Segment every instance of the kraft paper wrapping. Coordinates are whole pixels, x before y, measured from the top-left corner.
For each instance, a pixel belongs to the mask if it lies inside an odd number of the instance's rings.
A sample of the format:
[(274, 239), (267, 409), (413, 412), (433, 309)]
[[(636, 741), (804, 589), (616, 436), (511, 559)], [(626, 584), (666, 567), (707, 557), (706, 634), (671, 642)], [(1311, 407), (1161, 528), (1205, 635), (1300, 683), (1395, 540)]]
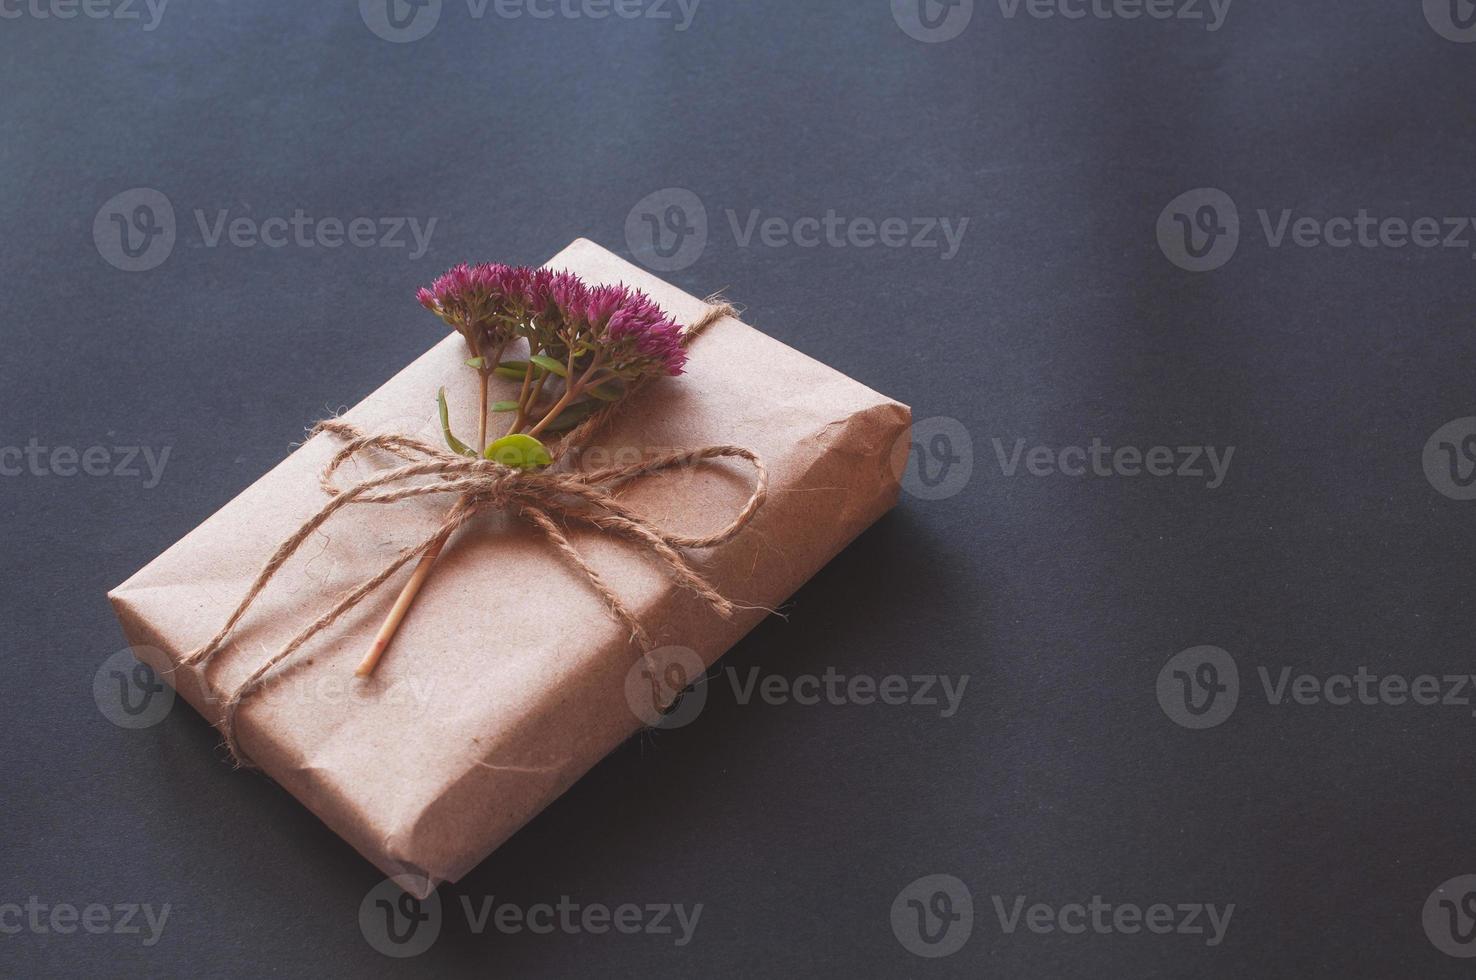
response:
[[(643, 727), (626, 690), (641, 653), (579, 574), (527, 523), (500, 513), (478, 517), (451, 541), (373, 679), (355, 680), (353, 672), (409, 571), (392, 580), (282, 665), (271, 684), (244, 703), (238, 721), (241, 744), (250, 758), (386, 874), (425, 882), (422, 891), (464, 875), (615, 747)], [(636, 614), (659, 647), (688, 647), (708, 666), (898, 500), (899, 452), (905, 460), (910, 409), (731, 318), (715, 325), (693, 344), (687, 374), (648, 385), (594, 439), (587, 466), (607, 465), (621, 452), (737, 444), (757, 451), (771, 470), (771, 494), (753, 522), (729, 544), (692, 554), (694, 566), (741, 609), (726, 621), (674, 583), (658, 562), (628, 540), (571, 525), (571, 541)], [(207, 669), (167, 670), (218, 630), (275, 548), (327, 501), (318, 475), (341, 442), (320, 434), (109, 595), (129, 642), (206, 718), (218, 724), (221, 702), (291, 636), (414, 541), (430, 534), (455, 500), (449, 495), (351, 507), (337, 514), (278, 574)], [(476, 382), (459, 335), (452, 334), (344, 416), (369, 433), (408, 432), (439, 443), (434, 410), (436, 391), (446, 387), (458, 433), (475, 432)], [(754, 474), (742, 461), (723, 460), (635, 481), (620, 497), (668, 530), (698, 535), (725, 525), (747, 500)], [(645, 291), (681, 323), (695, 322), (705, 304), (582, 239), (550, 261), (595, 283), (623, 282)], [(346, 486), (398, 461), (358, 459), (339, 473)]]

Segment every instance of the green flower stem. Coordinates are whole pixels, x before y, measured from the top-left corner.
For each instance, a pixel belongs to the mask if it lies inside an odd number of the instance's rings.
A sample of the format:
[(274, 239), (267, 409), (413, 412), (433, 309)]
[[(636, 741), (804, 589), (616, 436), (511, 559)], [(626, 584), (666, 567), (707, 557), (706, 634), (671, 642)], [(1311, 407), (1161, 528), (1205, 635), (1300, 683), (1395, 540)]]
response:
[(505, 341), (498, 346), (494, 356), (488, 359), (483, 355), (484, 368), (479, 369), (480, 383), (479, 402), (480, 408), (479, 417), (477, 450), (479, 454), (484, 450), (487, 442), (489, 392), (490, 380), (497, 365), (501, 363), (502, 356), (509, 342)]
[(587, 389), (589, 381), (603, 365), (603, 354), (598, 355), (581, 377), (575, 380), (573, 371), (574, 355), (571, 349), (568, 367), (569, 381), (564, 395), (542, 418), (529, 432), (530, 436), (536, 437), (543, 429), (557, 419), (562, 411)]
[(544, 373), (538, 380), (534, 386), (533, 390), (527, 404), (527, 409), (530, 415), (536, 408), (542, 397), (543, 390), (550, 376), (548, 373)]
[(571, 384), (566, 390), (564, 394), (530, 431), (528, 435), (535, 437), (561, 413), (578, 395), (583, 389), (576, 384)]
[(505, 435), (510, 435), (521, 431), (527, 416), (529, 389), (535, 367), (530, 358), (538, 352), (533, 348), (530, 340), (529, 360), (518, 399), (519, 407), (511, 426)]
[(481, 370), (479, 374), (480, 383), (479, 388), (479, 417), (477, 450), (479, 454), (485, 449), (488, 424), (489, 384), (491, 375), (489, 371)]

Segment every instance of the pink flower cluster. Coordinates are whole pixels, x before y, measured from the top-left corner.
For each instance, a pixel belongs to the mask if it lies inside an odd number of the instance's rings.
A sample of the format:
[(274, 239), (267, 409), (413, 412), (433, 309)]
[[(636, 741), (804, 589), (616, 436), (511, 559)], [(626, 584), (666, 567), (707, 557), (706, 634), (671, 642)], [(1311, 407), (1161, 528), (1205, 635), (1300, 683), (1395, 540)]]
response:
[(416, 293), (419, 302), (461, 333), (477, 354), (485, 354), (487, 345), (506, 343), (516, 335), (517, 320), (510, 315), (509, 297), (522, 297), (524, 288), (522, 277), (514, 274), (515, 270), (503, 265), (483, 264), (472, 266), (462, 263), (435, 280), (429, 289), (423, 287)]
[(541, 349), (564, 360), (572, 351), (577, 362), (599, 361), (617, 374), (631, 378), (647, 373), (681, 374), (687, 359), (680, 326), (643, 292), (621, 285), (592, 287), (572, 273), (497, 264), (459, 265), (416, 294), (420, 303), (464, 335), (479, 355), (517, 336), (525, 337), (534, 351)]

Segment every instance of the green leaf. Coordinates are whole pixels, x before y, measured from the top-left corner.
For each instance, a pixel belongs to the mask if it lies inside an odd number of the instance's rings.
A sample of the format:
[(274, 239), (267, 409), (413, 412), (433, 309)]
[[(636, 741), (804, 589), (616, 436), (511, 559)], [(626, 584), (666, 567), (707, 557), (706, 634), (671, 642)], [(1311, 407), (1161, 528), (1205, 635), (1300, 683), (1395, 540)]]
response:
[(451, 430), (449, 420), (449, 411), (445, 395), (445, 391), (442, 387), (438, 394), (438, 404), (440, 419), (443, 431), (443, 435), (447, 444), (452, 451), (464, 456), (475, 457), (476, 453), (454, 436)]
[(543, 432), (562, 432), (572, 428), (585, 420), (597, 411), (604, 407), (602, 403), (595, 401), (581, 401), (563, 410), (556, 419), (544, 427)]
[(513, 412), (517, 411), (519, 404), (517, 401), (499, 401), (490, 405), (489, 411), (493, 413), (500, 413)]
[(564, 364), (553, 358), (543, 355), (533, 355), (530, 359), (533, 363), (562, 378), (567, 378), (567, 369)]
[[(497, 376), (521, 382), (527, 375), (529, 361), (502, 361), (494, 371)], [(534, 371), (534, 378), (541, 376), (544, 372), (540, 369)]]
[(465, 360), (466, 365), (480, 371), (486, 370), (488, 359), (484, 357), (475, 357)]
[(617, 401), (622, 397), (624, 393), (618, 386), (606, 384), (594, 387), (587, 390), (587, 394), (596, 399), (606, 402), (612, 402)]
[(514, 434), (499, 439), (490, 444), (485, 451), (484, 457), (509, 467), (521, 469), (534, 469), (550, 465), (553, 460), (544, 445), (533, 437), (523, 434)]

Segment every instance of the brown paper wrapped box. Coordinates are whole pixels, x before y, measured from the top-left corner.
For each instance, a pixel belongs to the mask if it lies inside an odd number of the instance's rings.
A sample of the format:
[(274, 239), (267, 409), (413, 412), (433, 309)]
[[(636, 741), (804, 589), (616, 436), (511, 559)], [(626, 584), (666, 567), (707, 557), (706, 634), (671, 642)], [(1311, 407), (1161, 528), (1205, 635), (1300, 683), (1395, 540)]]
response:
[[(238, 721), (240, 743), (252, 760), (387, 874), (435, 884), (460, 878), (643, 724), (627, 690), (642, 653), (581, 576), (528, 524), (499, 512), (477, 518), (449, 544), (375, 676), (361, 681), (352, 676), (405, 577), (394, 578), (282, 665), (271, 684), (242, 704)], [(627, 540), (571, 526), (570, 539), (650, 632), (659, 664), (686, 647), (708, 666), (898, 500), (897, 454), (906, 454), (909, 409), (731, 318), (716, 324), (692, 345), (687, 375), (646, 386), (594, 439), (591, 454), (678, 449), (730, 443), (757, 451), (770, 469), (770, 495), (751, 524), (726, 545), (690, 554), (698, 571), (741, 608), (727, 621), (675, 584), (661, 564)], [(448, 495), (381, 506), (350, 506), (332, 518), (272, 580), (219, 656), (204, 671), (170, 668), (219, 629), (274, 549), (327, 501), (318, 475), (341, 442), (320, 434), (109, 595), (129, 642), (205, 717), (218, 724), (221, 702), (290, 637), (415, 540), (432, 532), (455, 500)], [(476, 380), (460, 338), (453, 333), (344, 416), (365, 431), (409, 433), (438, 442), (434, 397), (444, 385), (460, 430), (476, 417)], [(754, 475), (742, 462), (726, 460), (645, 478), (620, 491), (622, 500), (666, 529), (699, 535), (726, 524), (748, 499)], [(620, 282), (641, 288), (682, 324), (701, 318), (705, 304), (582, 239), (550, 261), (595, 283)], [(361, 458), (341, 472), (341, 484), (365, 479), (379, 463)]]

